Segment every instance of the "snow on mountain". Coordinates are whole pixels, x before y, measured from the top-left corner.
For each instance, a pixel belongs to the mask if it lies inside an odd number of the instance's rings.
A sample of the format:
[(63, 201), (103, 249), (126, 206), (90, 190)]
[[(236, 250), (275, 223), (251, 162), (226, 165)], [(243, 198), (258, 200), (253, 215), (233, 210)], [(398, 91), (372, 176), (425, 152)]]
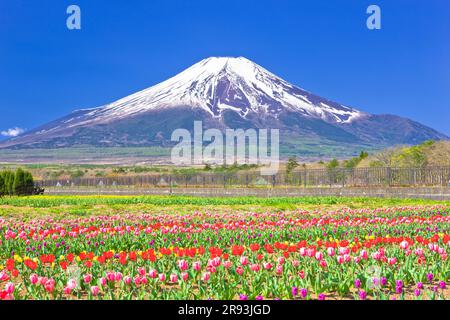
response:
[(168, 80), (99, 108), (86, 109), (90, 111), (63, 121), (69, 127), (99, 123), (105, 123), (135, 115), (152, 110), (183, 106), (189, 106), (203, 109), (215, 117), (220, 117), (223, 110), (229, 109), (238, 112), (244, 119), (249, 112), (268, 113), (276, 117), (277, 113), (284, 109), (301, 113), (306, 116), (320, 118), (328, 122), (347, 123), (363, 115), (363, 112), (328, 101), (315, 96), (302, 89), (296, 87), (249, 60), (243, 57), (234, 58), (230, 57), (211, 57), (201, 61)]

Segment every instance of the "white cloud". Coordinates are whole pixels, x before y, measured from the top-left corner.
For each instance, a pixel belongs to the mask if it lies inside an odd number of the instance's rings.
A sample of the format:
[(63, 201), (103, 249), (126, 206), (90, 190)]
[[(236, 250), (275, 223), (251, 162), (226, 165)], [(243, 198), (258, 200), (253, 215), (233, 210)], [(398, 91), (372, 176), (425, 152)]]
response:
[(21, 134), (26, 130), (23, 129), (18, 127), (14, 127), (0, 132), (1, 135), (7, 137), (15, 137)]

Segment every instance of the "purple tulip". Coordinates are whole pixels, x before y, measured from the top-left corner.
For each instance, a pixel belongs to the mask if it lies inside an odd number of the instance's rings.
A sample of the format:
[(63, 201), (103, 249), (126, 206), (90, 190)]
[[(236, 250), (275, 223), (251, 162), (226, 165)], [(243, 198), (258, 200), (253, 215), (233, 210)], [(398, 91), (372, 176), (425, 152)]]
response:
[(357, 278), (354, 282), (355, 288), (360, 288), (361, 285), (361, 281), (358, 279)]
[(446, 283), (444, 281), (440, 281), (439, 283), (439, 287), (442, 289), (445, 289), (446, 287)]
[(325, 300), (326, 297), (325, 294), (321, 293), (318, 295), (318, 300)]
[(367, 293), (365, 291), (361, 290), (361, 292), (360, 290), (358, 294), (360, 299), (361, 300), (365, 300), (367, 297)]
[(292, 286), (292, 296), (295, 297), (298, 295), (298, 288), (294, 286), (293, 288)]
[(303, 288), (300, 290), (300, 294), (302, 298), (306, 298), (308, 293), (307, 294), (307, 289)]

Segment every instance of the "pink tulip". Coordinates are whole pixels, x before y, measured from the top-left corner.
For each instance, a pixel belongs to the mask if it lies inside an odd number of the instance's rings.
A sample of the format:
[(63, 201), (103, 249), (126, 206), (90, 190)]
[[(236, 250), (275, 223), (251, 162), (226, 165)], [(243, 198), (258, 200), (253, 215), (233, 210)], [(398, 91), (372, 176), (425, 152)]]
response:
[(99, 282), (101, 286), (106, 286), (107, 282), (107, 280), (106, 279), (102, 277), (102, 278), (99, 279)]
[(248, 258), (244, 256), (241, 256), (240, 259), (240, 263), (244, 266), (248, 264)]
[(375, 260), (380, 260), (381, 258), (381, 254), (377, 251), (372, 253), (372, 258)]
[(201, 263), (198, 261), (194, 261), (196, 262), (193, 262), (192, 266), (194, 270), (198, 272), (199, 271), (201, 270)]
[(365, 259), (364, 260), (368, 259), (368, 252), (365, 250), (361, 250), (360, 254), (361, 258)]
[(320, 252), (316, 252), (315, 256), (316, 260), (320, 260), (319, 261), (323, 259), (323, 254)]
[(182, 272), (181, 275), (181, 277), (183, 281), (187, 281), (189, 276), (190, 275), (186, 272)]
[(329, 256), (334, 256), (335, 252), (334, 248), (333, 247), (329, 247), (328, 249), (327, 247), (327, 252)]
[(162, 273), (158, 275), (159, 279), (161, 282), (165, 281), (165, 275), (166, 274)]
[(48, 279), (44, 285), (45, 290), (50, 293), (52, 293), (54, 290), (55, 285), (55, 281), (53, 279), (49, 279), (49, 281)]
[(121, 280), (123, 276), (121, 272), (116, 272), (115, 275), (115, 281), (119, 281)]
[(148, 283), (147, 277), (144, 275), (145, 276), (141, 276), (140, 279), (140, 283), (144, 285)]
[(217, 269), (215, 269), (217, 268), (211, 265), (210, 264), (207, 268), (207, 270), (211, 273), (215, 273)]
[(209, 272), (205, 272), (202, 276), (202, 281), (206, 282), (207, 281), (210, 279), (210, 274)]
[(405, 240), (400, 243), (400, 248), (403, 249), (407, 249), (409, 247), (409, 243)]
[(267, 262), (263, 263), (263, 265), (264, 269), (269, 270), (272, 268), (272, 264), (268, 262)]
[(178, 278), (177, 274), (171, 274), (170, 277), (170, 281), (174, 283), (178, 282)]
[(303, 247), (299, 249), (299, 252), (302, 257), (306, 256), (306, 248)]
[(99, 287), (97, 286), (92, 286), (90, 289), (91, 293), (93, 296), (97, 296), (99, 293)]
[(153, 279), (157, 278), (158, 277), (157, 272), (156, 270), (152, 269), (149, 271), (149, 277)]
[(73, 290), (75, 289), (77, 285), (75, 279), (69, 279), (67, 284), (67, 288), (71, 289), (69, 290)]
[(284, 257), (279, 257), (277, 260), (278, 264), (282, 265), (282, 263), (283, 265), (285, 261)]
[(188, 263), (184, 260), (179, 260), (178, 262), (178, 266), (180, 269), (180, 270), (184, 271), (188, 269)]
[(252, 264), (250, 267), (251, 271), (257, 272), (260, 271), (260, 265), (258, 264)]
[(351, 256), (348, 254), (344, 254), (343, 259), (344, 257), (344, 262), (348, 263), (349, 262), (351, 261)]
[(228, 260), (224, 262), (223, 265), (226, 269), (230, 268), (232, 265), (231, 261)]
[(293, 259), (292, 264), (294, 267), (297, 267), (301, 264), (300, 263), (298, 260), (294, 260)]
[(39, 280), (37, 275), (35, 274), (31, 274), (30, 276), (30, 280), (31, 284), (35, 285), (36, 284), (37, 284)]
[(111, 282), (115, 281), (115, 273), (113, 272), (107, 272), (106, 275), (106, 279)]
[(337, 261), (340, 265), (341, 264), (344, 262), (344, 257), (340, 255), (338, 255), (337, 257)]
[(38, 279), (40, 284), (43, 286), (45, 286), (45, 283), (49, 280), (45, 277), (39, 277)]
[(9, 277), (5, 271), (0, 271), (0, 281), (6, 281), (10, 278)]
[(326, 267), (327, 265), (326, 261), (325, 260), (321, 260), (319, 263), (321, 267)]
[(126, 285), (130, 285), (132, 280), (130, 276), (125, 276), (123, 280)]
[(277, 265), (276, 268), (276, 273), (278, 274), (282, 274), (283, 270), (283, 266), (281, 265)]
[(137, 286), (139, 286), (141, 283), (141, 279), (139, 275), (136, 275), (133, 279), (134, 284)]
[(137, 271), (140, 276), (142, 276), (146, 275), (146, 272), (145, 267), (141, 267), (137, 268)]
[(83, 279), (86, 284), (90, 283), (92, 279), (92, 275), (90, 274), (85, 274), (83, 277)]
[(8, 282), (7, 284), (6, 282), (5, 289), (6, 293), (8, 294), (12, 294), (14, 292), (15, 288), (15, 287), (14, 283), (10, 282)]
[(211, 260), (211, 265), (215, 267), (216, 267), (220, 266), (221, 262), (221, 258), (220, 257), (216, 257), (212, 259)]
[(242, 275), (244, 271), (244, 269), (240, 266), (239, 265), (236, 269), (236, 272), (240, 275)]
[(390, 265), (394, 265), (396, 263), (397, 259), (394, 257), (392, 258), (388, 258), (388, 262)]
[(72, 289), (67, 286), (63, 289), (64, 294), (70, 294), (72, 290)]

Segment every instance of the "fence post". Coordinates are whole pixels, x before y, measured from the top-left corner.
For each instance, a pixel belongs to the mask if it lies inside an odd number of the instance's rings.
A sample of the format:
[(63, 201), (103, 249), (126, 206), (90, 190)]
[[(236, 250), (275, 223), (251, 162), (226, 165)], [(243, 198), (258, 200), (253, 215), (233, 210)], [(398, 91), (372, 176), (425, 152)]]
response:
[(307, 170), (305, 167), (304, 174), (304, 188), (308, 187), (307, 186)]
[(391, 176), (392, 178), (391, 173), (391, 167), (387, 167), (387, 174), (388, 186), (391, 186), (392, 185), (391, 180)]

